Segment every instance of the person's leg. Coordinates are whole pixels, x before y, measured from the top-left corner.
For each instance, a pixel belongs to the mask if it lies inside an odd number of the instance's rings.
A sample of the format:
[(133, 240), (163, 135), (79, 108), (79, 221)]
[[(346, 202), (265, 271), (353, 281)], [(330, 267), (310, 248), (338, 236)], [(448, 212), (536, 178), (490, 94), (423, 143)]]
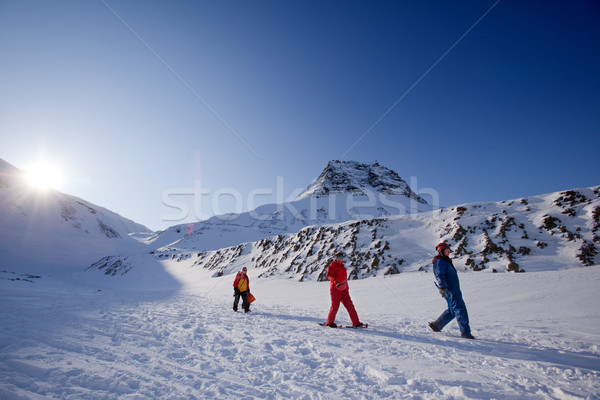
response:
[(331, 301), (331, 305), (329, 313), (326, 322), (327, 325), (333, 324), (335, 322), (335, 318), (340, 305), (341, 297), (340, 292), (334, 288), (332, 288), (331, 290), (330, 288)]
[(440, 330), (441, 330), (450, 322), (456, 317), (453, 311), (451, 296), (450, 292), (446, 292), (446, 299), (448, 307), (438, 318), (438, 319), (432, 323)]
[(248, 295), (248, 292), (244, 292), (241, 294), (243, 301), (243, 307), (245, 312), (248, 312), (250, 308), (250, 303), (249, 303), (247, 295)]
[(452, 294), (452, 309), (454, 313), (461, 332), (461, 336), (471, 336), (471, 331), (470, 327), (468, 314), (466, 306), (462, 297), (462, 293), (460, 291)]
[(343, 293), (342, 298), (342, 303), (347, 310), (353, 326), (359, 325), (360, 321), (352, 301), (348, 290), (345, 291), (341, 293)]
[(238, 307), (240, 296), (239, 292), (236, 292), (234, 297), (233, 310), (236, 311), (238, 310)]

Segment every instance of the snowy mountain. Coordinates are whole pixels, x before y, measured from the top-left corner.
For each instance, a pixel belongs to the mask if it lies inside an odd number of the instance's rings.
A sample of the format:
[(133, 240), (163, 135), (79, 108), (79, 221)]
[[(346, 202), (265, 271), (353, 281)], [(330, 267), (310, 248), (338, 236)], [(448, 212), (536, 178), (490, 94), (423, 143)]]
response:
[(318, 178), (301, 194), (297, 198), (297, 200), (309, 196), (325, 196), (335, 194), (345, 194), (350, 193), (362, 195), (366, 195), (377, 192), (388, 195), (401, 195), (422, 204), (428, 204), (423, 198), (414, 193), (405, 181), (395, 172), (381, 165), (377, 162), (371, 165), (359, 163), (355, 161), (344, 161), (334, 160), (329, 162)]
[(245, 266), (257, 272), (259, 277), (280, 276), (297, 279), (321, 281), (334, 253), (342, 249), (347, 255), (350, 279), (394, 274), (411, 271), (430, 270), (434, 246), (441, 241), (449, 242), (454, 250), (455, 266), (462, 270), (492, 272), (511, 271), (515, 272), (552, 270), (597, 264), (599, 260), (597, 246), (600, 241), (600, 187), (573, 190), (500, 202), (466, 204), (450, 208), (415, 214), (349, 221), (341, 223), (305, 227), (295, 233), (277, 235), (228, 247), (206, 251), (199, 251), (187, 248), (165, 247), (139, 259), (108, 256), (89, 267), (121, 274), (152, 259), (156, 262), (175, 262), (183, 269), (205, 268), (213, 272), (213, 277), (230, 274)]
[[(598, 263), (597, 247), (600, 240), (600, 187), (577, 189), (509, 201), (467, 204), (440, 210), (304, 226), (297, 231), (239, 243), (226, 248), (206, 250), (170, 246), (153, 250), (126, 235), (143, 227), (99, 207), (56, 191), (36, 194), (21, 184), (20, 171), (0, 163), (0, 321), (0, 399), (233, 399), (491, 399), (600, 399), (599, 298), (600, 268), (588, 265)], [(426, 324), (447, 307), (433, 284), (430, 262), (435, 244), (444, 239), (451, 244), (475, 340), (462, 339), (454, 321), (441, 332), (432, 332)], [(351, 280), (350, 292), (361, 321), (370, 324), (367, 329), (330, 329), (316, 324), (325, 320), (330, 304), (328, 283), (319, 281), (334, 250), (346, 251)], [(250, 314), (232, 312), (232, 285), (235, 271), (248, 265), (252, 291), (256, 298)], [(88, 268), (50, 269), (53, 273), (33, 274), (35, 265), (86, 260), (94, 253), (106, 256)], [(511, 261), (526, 273), (501, 273)], [(348, 325), (348, 315), (342, 306), (335, 321)], [(316, 190), (305, 199), (330, 199)]]
[(96, 260), (103, 255), (135, 250), (143, 251), (144, 245), (134, 238), (134, 234), (141, 235), (149, 235), (151, 230), (104, 208), (98, 206), (81, 199), (51, 189), (37, 190), (28, 185), (25, 178), (25, 172), (0, 159), (0, 267), (13, 270), (22, 267), (43, 269), (48, 266), (80, 267)]
[(371, 165), (350, 161), (331, 161), (316, 180), (292, 202), (264, 205), (245, 213), (216, 216), (198, 223), (177, 225), (166, 230), (149, 239), (147, 243), (154, 249), (169, 247), (173, 248), (203, 250), (215, 250), (276, 235), (294, 233), (305, 227), (336, 223), (352, 220), (377, 218), (395, 215), (413, 214), (434, 209), (425, 200), (413, 192), (406, 182), (399, 177), (397, 173), (376, 163)]

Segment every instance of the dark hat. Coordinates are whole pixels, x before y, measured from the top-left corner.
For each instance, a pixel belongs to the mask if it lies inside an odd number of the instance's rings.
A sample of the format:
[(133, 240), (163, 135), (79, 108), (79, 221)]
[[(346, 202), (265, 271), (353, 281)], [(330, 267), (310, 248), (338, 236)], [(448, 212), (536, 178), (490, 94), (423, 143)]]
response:
[(342, 258), (346, 255), (342, 252), (339, 252), (335, 253), (334, 257), (335, 259), (340, 258)]
[(242, 270), (243, 271), (247, 271), (247, 267), (243, 267)]

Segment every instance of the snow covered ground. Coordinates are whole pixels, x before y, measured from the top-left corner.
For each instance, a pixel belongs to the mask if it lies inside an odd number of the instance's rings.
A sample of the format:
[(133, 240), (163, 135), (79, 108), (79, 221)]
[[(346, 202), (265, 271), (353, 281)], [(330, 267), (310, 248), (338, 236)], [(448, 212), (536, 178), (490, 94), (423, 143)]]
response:
[[(461, 339), (454, 321), (441, 333), (431, 332), (426, 325), (445, 308), (433, 285), (432, 273), (416, 272), (352, 281), (350, 290), (361, 320), (371, 325), (365, 330), (324, 328), (316, 325), (325, 319), (329, 305), (328, 284), (323, 282), (299, 282), (282, 278), (256, 279), (257, 271), (250, 271), (252, 293), (257, 297), (250, 315), (231, 311), (233, 274), (211, 279), (209, 272), (200, 268), (177, 270), (175, 263), (169, 273), (177, 279), (140, 282), (134, 275), (115, 277), (79, 272), (44, 274), (39, 277), (0, 271), (0, 399), (7, 399), (429, 399), (600, 399), (600, 270), (598, 266), (517, 274), (459, 273), (476, 341)], [(341, 306), (337, 323), (350, 323), (346, 310)]]

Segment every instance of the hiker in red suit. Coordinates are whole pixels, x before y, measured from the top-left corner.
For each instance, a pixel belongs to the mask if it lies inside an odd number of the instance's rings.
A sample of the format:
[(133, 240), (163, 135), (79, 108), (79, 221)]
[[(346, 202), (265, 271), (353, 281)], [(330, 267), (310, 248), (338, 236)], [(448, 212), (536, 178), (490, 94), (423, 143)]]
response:
[(233, 284), (234, 290), (234, 299), (233, 310), (237, 312), (240, 298), (242, 296), (243, 308), (246, 313), (250, 311), (250, 303), (248, 299), (248, 294), (250, 293), (249, 280), (247, 273), (247, 268), (243, 267), (241, 271), (237, 273)]
[(344, 266), (343, 261), (344, 254), (340, 252), (335, 254), (335, 259), (330, 265), (327, 270), (326, 276), (330, 283), (331, 307), (327, 318), (326, 325), (330, 327), (336, 328), (335, 318), (341, 302), (345, 306), (352, 322), (353, 327), (362, 327), (363, 325), (360, 321), (352, 301), (350, 297), (347, 279), (347, 272)]

